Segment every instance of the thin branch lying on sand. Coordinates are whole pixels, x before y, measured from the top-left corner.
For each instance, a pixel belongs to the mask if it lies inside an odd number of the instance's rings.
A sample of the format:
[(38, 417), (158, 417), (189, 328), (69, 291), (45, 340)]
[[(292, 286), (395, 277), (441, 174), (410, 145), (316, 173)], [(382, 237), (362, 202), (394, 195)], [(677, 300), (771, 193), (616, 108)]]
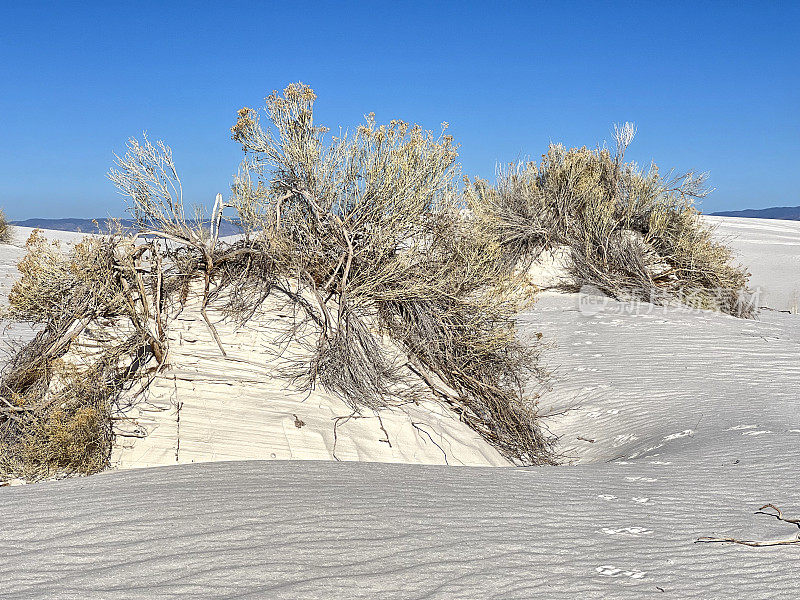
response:
[[(793, 538), (774, 540), (755, 541), (751, 540), (742, 540), (735, 538), (728, 537), (724, 538), (710, 537), (701, 537), (697, 539), (695, 543), (720, 543), (725, 542), (738, 544), (753, 547), (761, 547), (785, 545), (800, 544), (800, 530), (797, 535)], [(800, 519), (792, 519), (784, 517), (782, 511), (776, 506), (772, 504), (767, 504), (760, 507), (754, 514), (761, 514), (773, 517), (784, 522), (795, 525), (800, 529)], [(776, 512), (767, 512), (763, 510), (768, 508)]]
[(331, 453), (333, 457), (336, 461), (341, 461), (336, 454), (336, 447), (338, 440), (337, 428), (341, 422), (346, 423), (352, 419), (366, 418), (362, 415), (360, 415), (355, 411), (349, 415), (341, 416), (337, 416), (332, 419), (334, 423), (333, 430), (334, 441), (333, 442), (333, 447)]

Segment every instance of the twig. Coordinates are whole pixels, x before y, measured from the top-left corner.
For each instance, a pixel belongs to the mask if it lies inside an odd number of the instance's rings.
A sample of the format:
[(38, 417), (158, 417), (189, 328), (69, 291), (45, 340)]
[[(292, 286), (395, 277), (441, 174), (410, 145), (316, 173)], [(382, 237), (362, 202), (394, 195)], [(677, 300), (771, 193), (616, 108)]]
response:
[[(742, 540), (730, 537), (721, 538), (704, 536), (697, 539), (694, 543), (713, 543), (728, 542), (753, 547), (761, 547), (796, 544), (800, 544), (800, 531), (796, 537), (787, 539), (758, 541), (750, 540)], [(782, 511), (776, 506), (772, 504), (765, 504), (758, 509), (754, 514), (761, 514), (774, 517), (778, 520), (795, 525), (800, 529), (800, 519), (789, 519), (783, 516)], [(768, 508), (773, 509), (775, 513), (763, 511)]]
[(176, 407), (176, 452), (175, 454), (176, 462), (179, 462), (180, 438), (180, 415), (183, 404), (184, 403), (178, 400), (177, 377), (173, 376), (173, 381), (175, 393)]
[(200, 311), (221, 353), (223, 357), (227, 357), (227, 354), (222, 345), (221, 340), (215, 327), (210, 320), (206, 311), (206, 307), (202, 306)]
[(382, 430), (386, 438), (377, 440), (381, 442), (387, 443), (390, 448), (392, 447), (391, 441), (390, 441), (388, 433), (384, 427), (380, 415), (377, 410), (373, 412), (378, 420), (380, 429)]
[(364, 418), (363, 416), (358, 414), (355, 411), (349, 415), (345, 416), (333, 417), (334, 425), (333, 431), (334, 435), (334, 442), (332, 450), (332, 454), (333, 458), (337, 461), (341, 461), (336, 455), (336, 447), (338, 439), (337, 428), (342, 419), (345, 423), (351, 419), (358, 418)]
[(435, 446), (439, 448), (443, 455), (445, 460), (445, 464), (449, 466), (449, 463), (446, 452), (444, 450), (432, 437), (430, 433), (421, 428), (417, 423), (411, 421), (411, 425), (417, 430), (425, 434)]

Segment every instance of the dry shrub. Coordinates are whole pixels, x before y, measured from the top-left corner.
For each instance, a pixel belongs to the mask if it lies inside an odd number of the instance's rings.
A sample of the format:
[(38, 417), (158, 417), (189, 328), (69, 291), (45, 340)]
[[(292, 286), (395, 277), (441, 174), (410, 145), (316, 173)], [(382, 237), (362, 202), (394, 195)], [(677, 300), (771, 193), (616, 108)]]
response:
[(27, 253), (18, 266), (21, 277), (13, 286), (9, 294), (10, 318), (51, 325), (76, 317), (88, 317), (117, 315), (125, 311), (126, 296), (112, 265), (115, 242), (110, 238), (88, 237), (76, 244), (69, 254), (64, 254), (58, 241), (49, 242), (38, 230), (34, 230), (26, 243)]
[(616, 128), (617, 151), (614, 155), (606, 149), (566, 148), (561, 145), (550, 145), (540, 164), (528, 163), (501, 173), (496, 188), (481, 180), (475, 182), (467, 189), (467, 200), (481, 229), (503, 249), (503, 261), (508, 266), (529, 265), (542, 251), (564, 246), (570, 249), (570, 269), (575, 289), (589, 284), (616, 298), (636, 298), (658, 303), (680, 301), (701, 308), (720, 310), (736, 316), (751, 317), (755, 310), (747, 290), (748, 273), (734, 263), (731, 250), (713, 238), (713, 229), (704, 222), (692, 203), (705, 195), (704, 176), (689, 173), (681, 177), (662, 177), (655, 165), (646, 173), (632, 163), (624, 163), (624, 153), (634, 134), (632, 125)]
[(12, 236), (11, 233), (11, 227), (4, 212), (0, 209), (0, 243), (8, 244), (11, 243)]
[(80, 363), (66, 362), (47, 353), (53, 346), (51, 336), (41, 335), (19, 354), (29, 359), (34, 351), (41, 353), (27, 364), (17, 360), (5, 370), (1, 385), (3, 400), (0, 415), (0, 474), (20, 476), (30, 480), (35, 480), (61, 473), (90, 474), (107, 468), (112, 446), (112, 416), (121, 393), (130, 383), (142, 377), (141, 366), (147, 362), (149, 348), (137, 334), (119, 344), (110, 344), (93, 356), (82, 356)]
[[(0, 380), (0, 474), (22, 476), (28, 479), (37, 479), (61, 472), (92, 473), (107, 467), (111, 444), (111, 411), (125, 384), (142, 376), (139, 371), (154, 343), (131, 289), (136, 285), (137, 270), (126, 265), (130, 246), (116, 237), (85, 238), (69, 252), (63, 252), (59, 244), (49, 242), (35, 230), (27, 242), (28, 253), (19, 264), (21, 277), (11, 289), (7, 317), (39, 324), (41, 331), (4, 366)], [(76, 351), (77, 362), (64, 362), (64, 357), (89, 326), (104, 330), (98, 350)]]
[[(511, 460), (526, 464), (548, 462), (548, 444), (535, 421), (535, 399), (524, 395), (525, 382), (537, 372), (535, 352), (515, 338), (514, 315), (531, 297), (520, 293), (500, 293), (497, 286), (509, 276), (497, 262), (498, 245), (482, 243), (459, 214), (461, 200), (454, 185), (457, 152), (444, 124), (439, 136), (401, 121), (377, 126), (372, 115), (354, 133), (324, 141), (327, 130), (313, 124), (314, 92), (308, 87), (298, 83), (267, 97), (266, 114), (274, 127), (263, 129), (256, 111), (244, 108), (231, 132), (246, 153), (231, 200), (247, 233), (238, 250), (269, 257), (270, 279), (278, 290), (288, 293), (278, 280), (291, 279), (298, 285), (290, 293), (313, 299), (304, 307), (320, 328), (318, 344), (302, 375), (310, 388), (317, 381), (349, 402), (354, 409), (387, 406), (397, 382), (412, 373), (429, 372), (449, 388), (445, 398), (467, 422)], [(378, 332), (388, 336), (404, 350), (408, 360), (398, 363), (381, 354)]]
[[(169, 309), (185, 303), (192, 278), (203, 282), (201, 312), (223, 355), (225, 346), (205, 312), (210, 301), (221, 299), (229, 315), (246, 324), (268, 297), (290, 304), (294, 314), (276, 334), (285, 344), (305, 349), (297, 356), (276, 355), (265, 376), (282, 375), (307, 391), (319, 385), (342, 398), (355, 413), (406, 403), (434, 394), (510, 460), (520, 464), (551, 463), (550, 443), (536, 421), (536, 398), (524, 391), (530, 380), (541, 376), (536, 349), (516, 338), (516, 311), (532, 302), (531, 287), (519, 284), (500, 263), (501, 245), (478, 235), (470, 222), (461, 217), (462, 199), (453, 182), (458, 174), (456, 148), (444, 129), (437, 135), (398, 120), (379, 126), (371, 115), (354, 133), (326, 140), (326, 129), (313, 124), (314, 93), (307, 85), (295, 84), (267, 98), (266, 115), (271, 125), (263, 129), (256, 111), (242, 108), (231, 134), (246, 154), (227, 203), (219, 194), (208, 221), (198, 210), (193, 221), (184, 217), (181, 184), (168, 146), (133, 140), (109, 176), (129, 199), (140, 233), (87, 240), (68, 255), (35, 235), (29, 242), (29, 253), (20, 266), (23, 276), (11, 295), (13, 316), (43, 323), (46, 329), (7, 368), (0, 383), (0, 426), (7, 448), (15, 448), (17, 471), (38, 473), (59, 470), (89, 472), (107, 461), (111, 419), (121, 389), (166, 364)], [(94, 356), (83, 356), (83, 373), (90, 372), (108, 382), (96, 392), (61, 384), (58, 360), (84, 327), (106, 323), (109, 328), (124, 320), (132, 334), (114, 334)], [(245, 234), (231, 244), (218, 239), (221, 219), (233, 218)], [(236, 213), (223, 218), (226, 207)]]
[(16, 464), (5, 465), (0, 462), (0, 468), (18, 472), (30, 480), (59, 472), (89, 474), (98, 472), (107, 467), (111, 448), (110, 408), (108, 404), (108, 390), (87, 379), (86, 374), (81, 372), (70, 376), (62, 375), (62, 389), (49, 410), (42, 410), (18, 438), (16, 446), (3, 448), (3, 462), (10, 459)]

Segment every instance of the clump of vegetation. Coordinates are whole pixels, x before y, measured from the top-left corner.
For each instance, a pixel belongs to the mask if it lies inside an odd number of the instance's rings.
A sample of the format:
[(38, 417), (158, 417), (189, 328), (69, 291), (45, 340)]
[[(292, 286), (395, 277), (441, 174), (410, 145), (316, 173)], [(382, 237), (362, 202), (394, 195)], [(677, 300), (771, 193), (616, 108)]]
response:
[(0, 209), (0, 243), (8, 244), (11, 243), (11, 227), (4, 212)]
[[(141, 277), (128, 252), (139, 255), (153, 248), (149, 244), (136, 249), (115, 237), (86, 238), (66, 254), (57, 242), (51, 243), (35, 230), (27, 242), (28, 253), (18, 266), (21, 276), (10, 291), (7, 318), (36, 323), (42, 328), (33, 341), (21, 349), (5, 366), (0, 381), (0, 474), (20, 476), (35, 480), (58, 472), (93, 473), (106, 467), (110, 456), (112, 435), (111, 424), (112, 405), (126, 386), (141, 377), (140, 368), (151, 354), (163, 353), (160, 342), (151, 334), (138, 306), (141, 297), (133, 290)], [(99, 335), (94, 345), (68, 355), (69, 350), (92, 329)]]
[[(278, 372), (303, 390), (322, 386), (343, 399), (355, 411), (378, 410), (425, 396), (438, 398), (511, 461), (520, 464), (550, 463), (550, 441), (536, 420), (536, 397), (525, 392), (530, 381), (541, 377), (536, 348), (517, 339), (515, 314), (533, 300), (529, 287), (515, 280), (501, 259), (505, 249), (498, 243), (478, 234), (472, 223), (461, 217), (462, 199), (453, 182), (458, 174), (456, 148), (444, 129), (437, 135), (397, 120), (379, 126), (371, 115), (354, 133), (325, 140), (327, 130), (313, 123), (314, 92), (307, 85), (295, 84), (267, 98), (265, 113), (270, 125), (263, 128), (256, 110), (242, 108), (231, 133), (246, 155), (227, 202), (219, 195), (208, 220), (198, 213), (186, 220), (180, 181), (168, 146), (132, 140), (110, 177), (130, 200), (140, 233), (88, 239), (67, 254), (34, 235), (21, 269), (23, 275), (10, 296), (12, 316), (42, 323), (44, 331), (8, 365), (0, 382), (0, 441), (3, 445), (0, 472), (39, 476), (58, 470), (90, 473), (106, 466), (112, 436), (110, 423), (122, 391), (133, 385), (146, 389), (148, 379), (169, 364), (168, 328), (193, 288), (201, 291), (200, 311), (223, 356), (226, 349), (206, 311), (211, 302), (244, 325), (270, 296), (292, 305), (294, 315), (283, 336), (306, 350), (303, 355), (265, 366), (265, 377)], [(245, 234), (233, 242), (218, 239), (221, 219), (233, 218)], [(80, 387), (89, 378), (104, 382), (89, 391)], [(91, 336), (94, 343), (80, 345), (80, 337)], [(223, 218), (226, 207), (236, 214)]]
[[(275, 130), (263, 130), (255, 111), (244, 108), (231, 132), (246, 154), (231, 200), (248, 234), (236, 250), (269, 258), (267, 279), (282, 293), (312, 299), (305, 306), (307, 314), (320, 328), (312, 358), (296, 375), (309, 386), (318, 381), (350, 402), (354, 409), (387, 405), (394, 383), (416, 373), (430, 373), (447, 385), (436, 388), (465, 420), (511, 459), (527, 464), (547, 461), (547, 442), (535, 423), (532, 400), (524, 397), (524, 385), (536, 372), (536, 354), (515, 339), (514, 315), (531, 298), (498, 288), (508, 278), (498, 259), (500, 248), (495, 244), (480, 245), (471, 228), (459, 216), (460, 198), (454, 185), (456, 151), (444, 128), (439, 136), (397, 120), (378, 127), (371, 115), (351, 138), (346, 135), (324, 144), (325, 129), (313, 124), (313, 90), (297, 84), (267, 98), (266, 112)], [(373, 326), (399, 344), (408, 356), (405, 364), (392, 364), (381, 353)], [(252, 287), (252, 277), (236, 282), (240, 288)]]
[(468, 202), (484, 232), (500, 245), (506, 266), (529, 265), (543, 251), (565, 246), (569, 252), (569, 267), (574, 289), (590, 285), (615, 298), (636, 298), (656, 303), (681, 302), (700, 308), (719, 310), (739, 317), (751, 317), (755, 310), (747, 290), (748, 272), (734, 264), (730, 249), (713, 238), (713, 229), (703, 221), (692, 202), (705, 195), (704, 176), (689, 173), (681, 177), (664, 178), (655, 166), (645, 173), (636, 164), (624, 161), (624, 152), (634, 136), (633, 126), (615, 127), (617, 150), (614, 155), (608, 149), (566, 148), (559, 144), (551, 144), (539, 164), (529, 163), (501, 173), (496, 188), (481, 180), (472, 183), (467, 192)]

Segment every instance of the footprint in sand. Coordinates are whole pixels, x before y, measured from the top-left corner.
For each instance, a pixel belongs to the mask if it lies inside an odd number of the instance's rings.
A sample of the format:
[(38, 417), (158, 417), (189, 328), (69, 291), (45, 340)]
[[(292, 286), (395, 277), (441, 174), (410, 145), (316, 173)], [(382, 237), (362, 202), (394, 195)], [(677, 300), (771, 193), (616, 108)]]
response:
[(588, 418), (596, 419), (602, 416), (607, 415), (616, 415), (620, 413), (620, 409), (609, 409), (605, 411), (599, 410), (595, 410), (585, 413)]
[(615, 567), (612, 565), (605, 565), (596, 567), (595, 571), (601, 576), (608, 577), (627, 577), (633, 579), (641, 579), (645, 577), (647, 573), (636, 569), (623, 569)]
[(643, 527), (632, 526), (634, 527), (608, 528), (601, 528), (600, 532), (609, 535), (628, 535), (633, 536), (650, 535), (654, 531)]
[[(645, 504), (652, 503), (651, 499), (647, 497), (631, 497), (629, 501), (640, 504)], [(610, 494), (602, 494), (597, 496), (599, 499), (607, 501), (613, 501), (618, 499), (618, 497)]]
[(688, 429), (681, 432), (669, 435), (663, 438), (664, 441), (670, 441), (684, 437), (693, 435), (694, 431), (690, 429)]

